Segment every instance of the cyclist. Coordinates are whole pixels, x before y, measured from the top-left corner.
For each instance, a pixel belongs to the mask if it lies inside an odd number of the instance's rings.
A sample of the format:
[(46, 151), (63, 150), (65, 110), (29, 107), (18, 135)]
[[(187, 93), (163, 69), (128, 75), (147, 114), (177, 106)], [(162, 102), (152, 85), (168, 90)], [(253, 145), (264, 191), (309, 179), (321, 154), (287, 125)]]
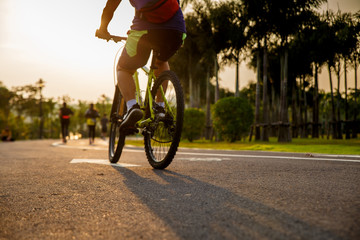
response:
[[(118, 85), (126, 103), (128, 109), (120, 128), (125, 128), (132, 127), (144, 116), (139, 106), (136, 102), (135, 95), (135, 84), (132, 77), (136, 70), (146, 64), (150, 55), (151, 49), (153, 49), (158, 53), (156, 63), (155, 75), (157, 76), (162, 72), (169, 69), (168, 59), (172, 57), (182, 44), (186, 32), (185, 23), (182, 11), (179, 6), (171, 17), (160, 23), (155, 23), (149, 18), (144, 18), (141, 13), (142, 8), (154, 2), (166, 2), (162, 0), (130, 0), (131, 5), (135, 8), (135, 15), (132, 24), (131, 29), (128, 33), (128, 37), (117, 66), (117, 73)], [(106, 39), (110, 39), (110, 35), (107, 29), (108, 25), (112, 18), (114, 13), (121, 1), (122, 0), (108, 0), (102, 14), (100, 27), (96, 32), (96, 36)], [(175, 1), (175, 4), (179, 4), (179, 0), (168, 0), (169, 4)], [(164, 107), (164, 103), (160, 101), (159, 105)], [(169, 13), (164, 11), (164, 15)], [(161, 13), (156, 15), (162, 15)]]

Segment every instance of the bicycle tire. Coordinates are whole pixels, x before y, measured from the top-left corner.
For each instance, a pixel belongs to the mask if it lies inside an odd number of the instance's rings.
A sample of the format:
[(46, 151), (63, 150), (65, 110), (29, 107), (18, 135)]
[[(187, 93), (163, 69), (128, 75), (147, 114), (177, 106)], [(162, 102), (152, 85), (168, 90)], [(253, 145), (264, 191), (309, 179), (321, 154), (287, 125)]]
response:
[(156, 121), (158, 115), (156, 113), (154, 122), (156, 126), (145, 131), (144, 136), (144, 142), (145, 150), (148, 161), (153, 168), (158, 169), (165, 169), (172, 161), (177, 151), (181, 136), (184, 112), (184, 98), (181, 84), (175, 73), (171, 71), (165, 71), (156, 79), (151, 92), (154, 100), (160, 87), (164, 82), (168, 81), (167, 87), (165, 95), (168, 102), (174, 115), (174, 118), (170, 116), (169, 109), (165, 109), (165, 116), (157, 122)]
[(116, 87), (110, 117), (110, 127), (108, 157), (109, 155), (109, 161), (112, 163), (116, 163), (119, 161), (123, 148), (125, 144), (125, 139), (126, 135), (120, 132), (120, 126), (124, 116), (126, 112), (126, 105), (124, 99), (121, 94), (118, 88), (119, 87)]

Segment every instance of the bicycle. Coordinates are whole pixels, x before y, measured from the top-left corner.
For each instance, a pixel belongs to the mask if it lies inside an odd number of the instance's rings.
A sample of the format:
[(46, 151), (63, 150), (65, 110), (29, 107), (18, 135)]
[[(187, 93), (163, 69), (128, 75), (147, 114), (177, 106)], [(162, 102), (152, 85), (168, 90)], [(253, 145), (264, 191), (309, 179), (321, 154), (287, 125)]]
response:
[[(171, 71), (164, 71), (157, 78), (154, 73), (156, 54), (153, 49), (153, 56), (151, 61), (150, 70), (145, 66), (141, 68), (148, 77), (145, 94), (145, 99), (142, 100), (139, 82), (139, 74), (137, 70), (133, 76), (136, 88), (136, 100), (143, 112), (143, 118), (136, 123), (136, 129), (132, 128), (121, 130), (120, 126), (127, 111), (125, 102), (117, 85), (116, 84), (110, 119), (109, 150), (109, 161), (112, 163), (117, 163), (122, 153), (126, 136), (135, 134), (140, 132), (144, 137), (144, 145), (147, 158), (151, 166), (156, 169), (165, 169), (172, 161), (177, 151), (181, 136), (184, 112), (184, 98), (181, 84), (175, 73)], [(108, 40), (116, 42), (124, 41), (128, 38), (110, 35)], [(161, 109), (156, 103), (160, 101), (164, 102), (165, 107)]]

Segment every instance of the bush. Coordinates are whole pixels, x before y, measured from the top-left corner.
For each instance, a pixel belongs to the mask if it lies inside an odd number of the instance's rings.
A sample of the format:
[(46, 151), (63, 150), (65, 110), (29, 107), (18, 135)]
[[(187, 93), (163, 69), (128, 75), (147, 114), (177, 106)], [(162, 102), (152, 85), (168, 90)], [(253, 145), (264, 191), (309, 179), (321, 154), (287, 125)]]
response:
[(187, 139), (191, 142), (196, 139), (200, 138), (201, 135), (203, 131), (205, 124), (205, 113), (200, 109), (193, 108), (189, 108), (185, 110), (184, 115), (183, 129), (182, 131), (183, 137)]
[(215, 130), (217, 130), (221, 137), (228, 141), (233, 142), (240, 139), (248, 134), (251, 124), (253, 123), (254, 117), (253, 109), (247, 99), (243, 97), (227, 97), (219, 100), (215, 105), (213, 109), (213, 121)]

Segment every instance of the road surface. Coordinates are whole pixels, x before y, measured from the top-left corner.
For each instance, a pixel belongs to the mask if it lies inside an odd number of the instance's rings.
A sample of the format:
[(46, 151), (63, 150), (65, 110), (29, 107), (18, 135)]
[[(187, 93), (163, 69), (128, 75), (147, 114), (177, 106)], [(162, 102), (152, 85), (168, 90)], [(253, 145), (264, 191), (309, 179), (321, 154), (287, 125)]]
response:
[(153, 170), (148, 163), (143, 149), (134, 147), (126, 147), (118, 164), (110, 165), (107, 160), (107, 149), (106, 142), (97, 139), (95, 145), (89, 146), (86, 140), (70, 141), (65, 146), (57, 140), (37, 140), (0, 143), (0, 239), (180, 239), (341, 239), (360, 239), (360, 156), (345, 156), (260, 152), (197, 150), (181, 149), (172, 164), (165, 170)]

